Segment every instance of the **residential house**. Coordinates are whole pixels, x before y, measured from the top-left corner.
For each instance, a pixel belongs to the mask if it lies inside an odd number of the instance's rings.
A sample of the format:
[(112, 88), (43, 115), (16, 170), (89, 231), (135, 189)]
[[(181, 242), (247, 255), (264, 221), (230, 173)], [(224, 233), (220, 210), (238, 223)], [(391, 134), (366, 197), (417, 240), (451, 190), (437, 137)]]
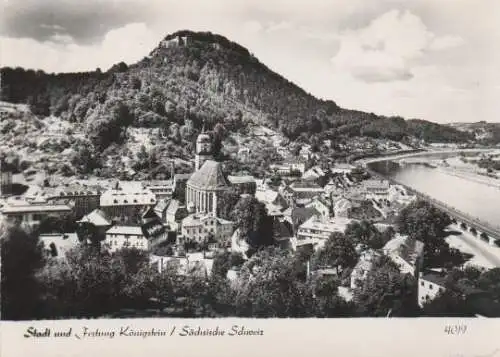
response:
[(269, 189), (258, 189), (256, 192), (255, 197), (261, 202), (262, 202), (267, 205), (272, 204), (272, 205), (280, 207), (281, 209), (285, 209), (289, 206), (286, 200), (282, 195), (282, 194), (276, 191)]
[(365, 192), (367, 198), (380, 199), (388, 199), (390, 185), (388, 180), (369, 179), (362, 182), (362, 185)]
[(30, 202), (18, 200), (11, 200), (1, 207), (0, 210), (1, 215), (8, 221), (20, 224), (26, 224), (33, 227), (39, 225), (42, 219), (52, 216), (53, 217), (63, 217), (72, 214), (72, 209), (69, 205), (54, 204), (43, 202)]
[(155, 181), (146, 181), (142, 182), (142, 188), (145, 190), (150, 190), (155, 196), (158, 201), (163, 200), (167, 200), (171, 199), (174, 191), (174, 180), (157, 180)]
[(428, 271), (426, 272), (420, 272), (418, 282), (418, 304), (422, 307), (425, 303), (433, 300), (440, 292), (444, 292), (446, 290), (445, 285), (446, 277), (444, 273), (432, 271)]
[(417, 240), (412, 239), (404, 235), (396, 234), (395, 238), (386, 243), (383, 249), (385, 255), (389, 256), (398, 266), (401, 272), (404, 274), (408, 273), (415, 277), (418, 277), (423, 263), (423, 256), (424, 244)]
[(319, 195), (324, 194), (324, 189), (317, 184), (311, 181), (297, 181), (292, 183), (289, 187), (293, 193), (293, 199), (311, 199)]
[(228, 179), (231, 184), (231, 185), (240, 195), (243, 194), (249, 194), (253, 196), (255, 195), (257, 189), (257, 185), (255, 180), (253, 176), (228, 176)]
[(151, 265), (156, 266), (159, 272), (168, 271), (179, 276), (194, 275), (202, 277), (207, 277), (211, 275), (213, 264), (213, 259), (209, 258), (208, 259), (204, 253), (189, 253), (184, 256), (176, 256), (168, 257), (151, 255), (150, 260)]
[(165, 216), (166, 218), (166, 222), (172, 231), (180, 232), (181, 228), (180, 222), (186, 217), (188, 216), (188, 212), (186, 206), (181, 204), (179, 200), (173, 199), (169, 203), (166, 212)]
[(171, 201), (170, 199), (162, 199), (158, 200), (156, 205), (154, 208), (154, 210), (156, 214), (162, 221), (163, 222), (167, 222), (167, 210)]
[(106, 231), (112, 226), (112, 223), (103, 211), (99, 209), (96, 209), (91, 212), (75, 223), (81, 224), (88, 223), (93, 225), (97, 229), (97, 233), (105, 236)]
[(297, 231), (299, 226), (301, 225), (309, 219), (314, 216), (321, 217), (321, 213), (313, 207), (307, 207), (293, 206), (286, 209), (283, 213), (285, 220), (292, 224), (293, 233), (295, 234)]
[(141, 250), (148, 250), (149, 248), (148, 240), (145, 236), (141, 227), (139, 226), (129, 226), (117, 225), (112, 227), (106, 231), (106, 238), (104, 242), (103, 246), (107, 247), (111, 253), (124, 248), (135, 248)]
[(136, 190), (126, 189), (113, 189), (103, 192), (100, 198), (100, 207), (110, 219), (122, 223), (138, 222), (140, 216), (147, 208), (156, 206), (157, 201), (155, 195), (149, 190), (140, 189)]
[(319, 196), (317, 196), (313, 198), (313, 200), (309, 203), (304, 206), (308, 208), (313, 208), (320, 213), (321, 218), (326, 219), (330, 218), (331, 215), (333, 211), (331, 206), (331, 202), (329, 202), (326, 199)]
[(300, 174), (298, 175), (303, 175), (307, 168), (307, 166), (306, 162), (302, 161), (297, 161), (293, 160), (295, 161), (291, 161), (278, 164), (274, 164), (270, 165), (270, 169), (275, 173), (279, 175), (285, 176), (289, 176), (294, 174), (295, 173)]
[(217, 217), (213, 213), (209, 213), (197, 213), (189, 215), (182, 220), (182, 236), (184, 240), (192, 240), (201, 243), (208, 242), (213, 245), (212, 248), (216, 248), (218, 246), (226, 246), (229, 244), (231, 236), (233, 233), (234, 222)]
[(325, 241), (329, 238), (332, 233), (337, 232), (344, 232), (347, 226), (352, 220), (344, 218), (333, 217), (327, 220), (322, 220), (314, 216), (306, 221), (298, 228), (295, 247), (302, 245), (312, 244), (315, 249), (316, 249), (324, 245)]
[(141, 228), (145, 237), (149, 240), (149, 248), (157, 246), (167, 241), (168, 236), (168, 232), (164, 224), (160, 218), (155, 212), (155, 211), (152, 207), (146, 210), (142, 216), (142, 223)]
[(104, 190), (103, 188), (97, 185), (89, 185), (74, 183), (75, 184), (62, 185), (52, 189), (46, 190), (46, 198), (47, 202), (62, 203), (60, 202), (72, 201), (72, 204), (75, 217), (78, 219), (98, 208), (100, 204), (100, 198), (101, 194)]

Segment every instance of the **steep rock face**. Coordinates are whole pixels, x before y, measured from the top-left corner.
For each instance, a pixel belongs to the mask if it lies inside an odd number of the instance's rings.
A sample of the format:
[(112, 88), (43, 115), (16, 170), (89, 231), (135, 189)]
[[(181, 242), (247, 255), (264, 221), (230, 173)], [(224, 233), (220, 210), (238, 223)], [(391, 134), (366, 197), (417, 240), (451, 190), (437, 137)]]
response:
[(157, 127), (171, 131), (177, 124), (186, 131), (198, 131), (203, 122), (212, 127), (217, 123), (223, 123), (227, 130), (236, 131), (251, 124), (262, 124), (279, 130), (291, 139), (297, 139), (301, 134), (305, 141), (313, 135), (318, 139), (334, 138), (340, 136), (368, 136), (385, 138), (401, 141), (411, 136), (430, 141), (465, 141), (471, 138), (470, 134), (436, 124), (423, 121), (406, 121), (401, 118), (383, 117), (374, 114), (339, 108), (334, 101), (319, 100), (265, 66), (246, 49), (222, 36), (206, 32), (180, 31), (165, 37), (151, 53), (138, 63), (128, 66), (122, 62), (103, 72), (99, 69), (93, 72), (58, 74), (47, 74), (40, 71), (6, 68), (2, 68), (2, 84), (1, 99), (17, 103), (28, 103), (34, 113), (40, 116), (55, 115), (81, 126), (94, 140), (93, 144), (101, 148), (102, 142), (98, 136), (107, 135), (119, 144), (123, 127)]

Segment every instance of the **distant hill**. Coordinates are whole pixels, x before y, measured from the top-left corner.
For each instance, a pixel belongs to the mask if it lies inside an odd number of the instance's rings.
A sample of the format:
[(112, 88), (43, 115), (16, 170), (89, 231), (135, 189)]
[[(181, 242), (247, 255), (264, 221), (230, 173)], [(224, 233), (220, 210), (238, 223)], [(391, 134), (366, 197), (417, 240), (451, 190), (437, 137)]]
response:
[[(120, 128), (124, 126), (170, 128), (174, 123), (184, 127), (188, 121), (193, 130), (199, 130), (205, 121), (209, 127), (222, 122), (227, 130), (233, 131), (250, 124), (263, 124), (278, 130), (291, 139), (316, 137), (320, 139), (334, 139), (340, 136), (368, 136), (392, 139), (398, 141), (413, 137), (431, 142), (467, 141), (471, 139), (471, 135), (453, 128), (419, 120), (406, 121), (398, 117), (385, 117), (359, 111), (340, 108), (335, 102), (318, 99), (271, 70), (263, 64), (246, 49), (222, 36), (206, 32), (180, 31), (165, 37), (151, 53), (138, 63), (128, 66), (122, 62), (104, 72), (99, 69), (93, 72), (53, 74), (19, 68), (2, 68), (1, 100), (17, 103), (28, 103), (36, 115), (43, 116), (51, 114), (72, 122), (81, 123), (94, 139), (94, 145), (101, 146), (120, 140)], [(114, 120), (109, 116), (116, 108), (118, 117)], [(98, 138), (104, 134), (108, 136), (104, 142)]]
[(500, 123), (490, 123), (483, 121), (472, 123), (452, 123), (447, 125), (454, 129), (471, 134), (477, 142), (487, 144), (496, 144), (500, 143)]

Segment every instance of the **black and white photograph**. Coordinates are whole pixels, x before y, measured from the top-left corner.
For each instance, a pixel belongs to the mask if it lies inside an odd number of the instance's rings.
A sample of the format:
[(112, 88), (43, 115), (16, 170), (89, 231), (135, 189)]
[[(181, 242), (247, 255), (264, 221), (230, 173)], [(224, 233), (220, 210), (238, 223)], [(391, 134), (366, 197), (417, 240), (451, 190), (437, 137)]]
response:
[[(274, 0), (150, 0), (10, 0), (0, 4), (0, 181), (1, 321), (145, 319), (242, 318), (262, 319), (311, 318), (317, 319), (500, 318), (500, 2), (483, 0), (318, 0), (296, 1)], [(231, 329), (237, 335), (260, 335), (261, 330), (240, 325)], [(41, 337), (46, 332), (29, 327), (25, 337)], [(465, 333), (466, 325), (446, 326), (452, 334)]]

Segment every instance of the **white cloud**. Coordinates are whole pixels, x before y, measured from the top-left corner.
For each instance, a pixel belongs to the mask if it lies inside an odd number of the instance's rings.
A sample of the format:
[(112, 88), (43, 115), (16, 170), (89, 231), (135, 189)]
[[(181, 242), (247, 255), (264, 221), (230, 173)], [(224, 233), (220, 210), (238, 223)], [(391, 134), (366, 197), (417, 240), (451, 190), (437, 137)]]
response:
[(462, 37), (456, 36), (452, 36), (448, 35), (448, 36), (439, 37), (434, 39), (430, 45), (429, 48), (432, 50), (444, 50), (456, 47), (458, 47), (464, 44), (465, 42)]
[(359, 80), (370, 82), (404, 80), (408, 80), (413, 77), (411, 69), (415, 62), (423, 56), (427, 50), (441, 50), (460, 45), (459, 37), (449, 36), (439, 37), (430, 31), (419, 17), (408, 11), (392, 10), (376, 18), (366, 27), (356, 30), (346, 31), (341, 37), (340, 50), (332, 60), (333, 63), (338, 70), (346, 71)]
[(293, 27), (292, 23), (288, 21), (282, 21), (280, 22), (273, 22), (268, 25), (266, 29), (267, 32), (269, 32), (284, 31), (292, 29)]
[(108, 32), (101, 44), (89, 46), (76, 45), (68, 35), (59, 35), (52, 37), (51, 41), (42, 43), (29, 39), (0, 38), (1, 51), (2, 55), (0, 59), (2, 66), (18, 66), (33, 68), (33, 59), (36, 58), (36, 68), (44, 69), (50, 71), (64, 72), (90, 70), (100, 67), (103, 71), (119, 61), (123, 61), (127, 63), (132, 63), (139, 60), (150, 52), (159, 42), (159, 38), (144, 23), (133, 23)]
[(260, 32), (263, 28), (262, 24), (260, 22), (253, 20), (252, 21), (248, 21), (243, 24), (243, 28), (244, 32), (248, 33), (253, 34)]

